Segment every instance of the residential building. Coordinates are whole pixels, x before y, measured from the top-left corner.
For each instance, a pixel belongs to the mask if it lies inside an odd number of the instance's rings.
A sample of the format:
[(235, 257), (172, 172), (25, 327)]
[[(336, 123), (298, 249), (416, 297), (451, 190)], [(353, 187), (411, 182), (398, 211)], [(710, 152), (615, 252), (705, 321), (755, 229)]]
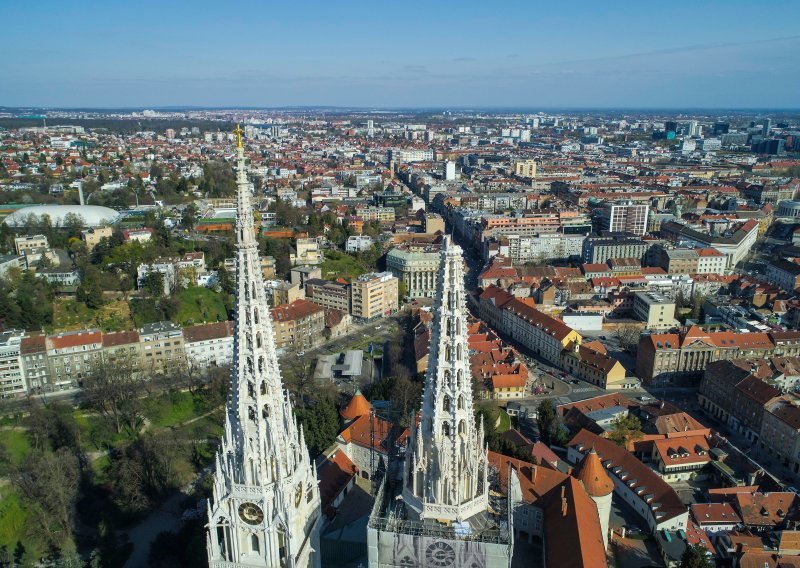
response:
[(25, 256), (21, 255), (15, 255), (0, 255), (0, 278), (6, 278), (12, 270), (24, 271), (26, 268)]
[(25, 332), (16, 330), (8, 330), (0, 333), (0, 398), (11, 398), (25, 395), (28, 391), (25, 379), (21, 357), (21, 343)]
[(297, 284), (304, 289), (307, 281), (313, 279), (321, 279), (322, 275), (321, 268), (317, 266), (298, 266), (292, 268), (290, 272), (290, 282), (293, 284)]
[(91, 228), (81, 231), (81, 237), (88, 251), (91, 252), (103, 238), (110, 238), (113, 231), (111, 227), (105, 226), (107, 227), (101, 227)]
[(179, 366), (186, 365), (184, 339), (181, 327), (172, 322), (165, 321), (144, 325), (139, 331), (143, 362), (142, 367), (145, 372), (160, 374), (164, 374)]
[(724, 274), (726, 271), (726, 256), (714, 248), (699, 248), (695, 250), (698, 254), (698, 262), (696, 272), (698, 274)]
[(41, 249), (49, 249), (49, 244), (47, 238), (43, 235), (26, 235), (17, 237), (14, 240), (16, 251), (18, 255), (25, 255), (26, 253)]
[(216, 366), (230, 365), (233, 360), (233, 321), (225, 321), (185, 327), (183, 332), (184, 347), (187, 365), (203, 368), (211, 365)]
[(580, 235), (557, 233), (545, 233), (535, 236), (508, 235), (498, 239), (499, 247), (499, 253), (509, 258), (515, 263), (539, 262), (556, 259), (580, 259), (585, 238), (585, 235)]
[(445, 234), (445, 222), (441, 215), (434, 213), (426, 213), (423, 220), (424, 233), (431, 235), (437, 233)]
[(515, 298), (504, 304), (499, 329), (512, 339), (543, 358), (552, 365), (561, 365), (561, 353), (572, 342), (581, 340), (580, 334), (559, 320), (538, 310), (530, 304)]
[(274, 328), (275, 346), (279, 348), (292, 347), (296, 349), (303, 349), (314, 345), (322, 340), (325, 327), (324, 308), (308, 300), (300, 299), (288, 304), (279, 305), (271, 310), (271, 314)]
[(137, 287), (140, 291), (145, 284), (147, 276), (152, 273), (157, 273), (162, 275), (163, 291), (163, 295), (169, 295), (176, 284), (178, 275), (177, 266), (177, 259), (164, 258), (160, 258), (149, 264), (140, 264), (137, 269)]
[(737, 528), (742, 522), (741, 518), (730, 503), (726, 502), (721, 502), (717, 503), (695, 503), (690, 506), (691, 514), (697, 526), (709, 533), (729, 532)]
[(679, 223), (669, 221), (662, 224), (660, 229), (661, 237), (676, 243), (682, 243), (701, 248), (714, 248), (726, 256), (726, 268), (733, 268), (751, 252), (757, 238), (759, 229), (759, 223), (756, 219), (751, 220), (735, 225), (725, 231), (720, 235), (701, 232)]
[(514, 175), (523, 178), (536, 178), (537, 164), (535, 160), (531, 159), (514, 159), (512, 162), (512, 170)]
[(47, 362), (50, 368), (50, 375), (52, 379), (52, 387), (57, 390), (78, 387), (83, 379), (94, 371), (102, 363), (102, 332), (98, 330), (68, 332), (46, 337), (45, 341), (46, 345)]
[(300, 265), (317, 265), (323, 263), (324, 257), (318, 239), (314, 238), (296, 238), (296, 252), (289, 255), (290, 261), (293, 266)]
[(411, 299), (423, 297), (433, 297), (435, 290), (435, 284), (440, 262), (439, 245), (422, 243), (418, 244), (411, 243), (407, 245), (395, 247), (386, 254), (386, 269), (406, 285), (406, 297)]
[(770, 262), (766, 267), (766, 277), (768, 281), (778, 286), (783, 290), (790, 293), (794, 293), (797, 288), (800, 287), (800, 264), (782, 259)]
[(576, 341), (564, 349), (561, 356), (560, 368), (565, 369), (569, 374), (602, 388), (611, 390), (627, 388), (625, 369), (619, 361), (609, 355), (602, 343), (595, 341), (584, 343)]
[(104, 362), (111, 368), (120, 364), (125, 365), (138, 366), (142, 366), (142, 346), (139, 334), (137, 330), (103, 333), (102, 337), (103, 355)]
[(267, 299), (270, 305), (274, 306), (291, 303), (297, 300), (304, 299), (306, 294), (305, 290), (298, 284), (285, 281), (266, 281)]
[(675, 314), (675, 302), (657, 292), (638, 292), (634, 293), (633, 312), (635, 317), (644, 322), (646, 329), (668, 329), (676, 325)]
[(351, 305), (351, 286), (345, 282), (336, 280), (332, 281), (313, 278), (306, 281), (305, 286), (305, 294), (307, 299), (325, 308), (339, 310), (345, 313), (350, 313)]
[(398, 310), (398, 287), (399, 279), (389, 272), (363, 274), (351, 282), (351, 315), (358, 321), (369, 321), (392, 314)]
[(373, 241), (371, 237), (366, 235), (353, 235), (349, 236), (345, 244), (345, 248), (346, 252), (353, 253), (363, 252), (371, 249), (373, 245)]
[(583, 241), (582, 258), (583, 262), (596, 264), (605, 263), (612, 258), (635, 258), (642, 259), (650, 246), (642, 240), (628, 236), (622, 235), (617, 237), (608, 236), (600, 237), (589, 236)]
[[(698, 272), (698, 263), (700, 257), (698, 251), (692, 248), (670, 248), (659, 245), (657, 248), (659, 253), (658, 264), (666, 272), (671, 275), (676, 274), (693, 274)], [(718, 253), (722, 259), (721, 253)]]
[(388, 151), (388, 160), (400, 163), (410, 163), (424, 161), (433, 161), (434, 157), (433, 150), (427, 149), (401, 148), (393, 148)]
[(20, 347), (20, 356), (25, 380), (30, 391), (40, 392), (53, 390), (54, 386), (51, 377), (47, 351), (46, 335), (39, 335), (25, 336), (21, 338)]
[(637, 236), (641, 236), (647, 233), (649, 208), (648, 204), (627, 201), (625, 202), (605, 202), (600, 210), (599, 222), (601, 230), (605, 232), (616, 233), (629, 233)]

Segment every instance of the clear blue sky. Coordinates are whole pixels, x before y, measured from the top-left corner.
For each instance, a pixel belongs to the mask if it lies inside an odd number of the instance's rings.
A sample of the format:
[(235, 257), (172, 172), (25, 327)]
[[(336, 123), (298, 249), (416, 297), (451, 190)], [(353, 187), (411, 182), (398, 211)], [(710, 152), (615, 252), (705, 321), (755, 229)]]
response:
[(800, 4), (797, 0), (741, 1), (548, 1), (369, 1), (330, 0), (323, 2), (293, 0), (250, 2), (234, 0), (76, 1), (1, 1), (0, 105), (17, 106), (133, 107), (177, 105), (232, 106), (314, 105), (476, 107), (480, 106), (571, 107), (800, 107)]

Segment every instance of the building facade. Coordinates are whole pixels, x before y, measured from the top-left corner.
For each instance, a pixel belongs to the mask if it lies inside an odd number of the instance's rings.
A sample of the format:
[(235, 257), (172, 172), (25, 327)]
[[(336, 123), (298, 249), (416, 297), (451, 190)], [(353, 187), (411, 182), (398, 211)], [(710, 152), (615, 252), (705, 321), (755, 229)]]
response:
[(398, 310), (398, 278), (393, 276), (391, 272), (363, 274), (351, 282), (351, 315), (358, 321), (369, 321), (390, 315)]

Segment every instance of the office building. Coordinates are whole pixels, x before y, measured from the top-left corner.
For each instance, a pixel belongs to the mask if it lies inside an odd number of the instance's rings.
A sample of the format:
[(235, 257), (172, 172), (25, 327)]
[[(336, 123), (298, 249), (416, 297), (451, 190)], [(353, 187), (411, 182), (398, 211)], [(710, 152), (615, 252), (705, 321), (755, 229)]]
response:
[(647, 233), (649, 206), (645, 204), (629, 202), (609, 202), (605, 203), (600, 211), (600, 225), (602, 231), (613, 233), (629, 233), (637, 236), (641, 236)]

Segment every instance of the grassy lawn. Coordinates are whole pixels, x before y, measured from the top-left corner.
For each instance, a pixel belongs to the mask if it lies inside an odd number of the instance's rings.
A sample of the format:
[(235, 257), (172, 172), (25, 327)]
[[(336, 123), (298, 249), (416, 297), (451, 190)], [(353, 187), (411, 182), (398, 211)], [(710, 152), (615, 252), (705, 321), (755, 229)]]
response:
[(509, 430), (511, 426), (511, 422), (510, 417), (504, 409), (500, 409), (500, 419), (499, 424), (496, 430), (499, 433), (503, 433)]
[(27, 436), (24, 431), (8, 429), (2, 429), (0, 432), (0, 443), (4, 446), (10, 457), (13, 464), (18, 464), (22, 459), (30, 450), (31, 446)]
[(130, 311), (135, 327), (139, 328), (146, 324), (160, 321), (162, 318), (160, 313), (156, 306), (156, 300), (140, 298), (132, 298), (130, 301)]
[(322, 277), (328, 279), (332, 279), (340, 277), (347, 279), (352, 279), (366, 272), (355, 257), (340, 251), (329, 250), (325, 252), (325, 260), (321, 266)]
[(39, 537), (27, 533), (26, 528), (28, 520), (28, 513), (25, 505), (20, 495), (11, 486), (2, 486), (0, 490), (0, 546), (13, 553), (18, 542), (22, 542), (26, 551), (23, 560), (23, 565), (33, 565), (28, 563), (40, 557), (46, 550), (46, 545)]
[(223, 321), (227, 320), (227, 312), (223, 300), (222, 295), (202, 287), (189, 287), (181, 292), (179, 296), (180, 302), (180, 307), (177, 318), (177, 323), (184, 325), (199, 324), (205, 322), (210, 322)]
[(53, 326), (56, 331), (70, 331), (96, 327), (104, 331), (118, 331), (132, 328), (131, 314), (128, 303), (121, 299), (109, 301), (96, 311), (71, 298), (60, 298), (54, 301), (54, 313)]
[(170, 427), (193, 418), (205, 412), (205, 408), (201, 405), (199, 400), (195, 399), (191, 393), (187, 392), (177, 392), (179, 393), (166, 394), (156, 398), (145, 401), (145, 414), (151, 422), (151, 428), (161, 428)]

